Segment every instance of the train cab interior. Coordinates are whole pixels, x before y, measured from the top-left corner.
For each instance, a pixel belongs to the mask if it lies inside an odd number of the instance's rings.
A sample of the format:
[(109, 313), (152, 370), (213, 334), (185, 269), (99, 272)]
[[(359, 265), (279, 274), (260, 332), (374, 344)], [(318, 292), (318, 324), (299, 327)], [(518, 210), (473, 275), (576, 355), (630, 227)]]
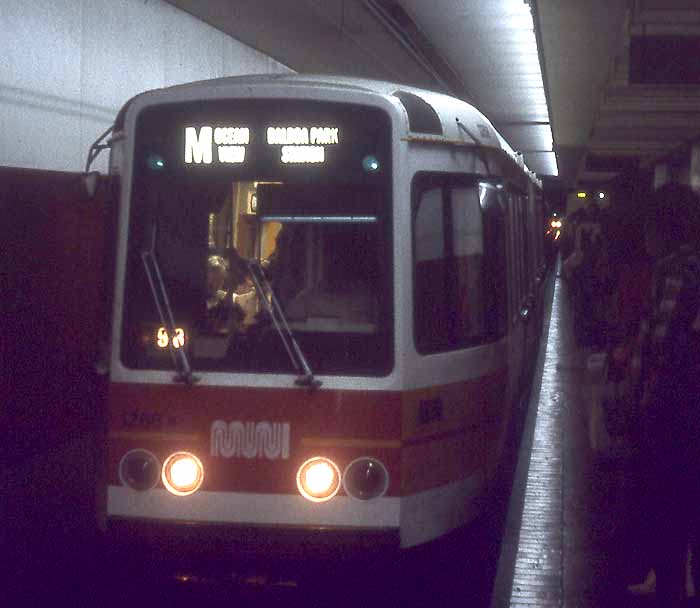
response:
[[(330, 186), (302, 186), (269, 181), (237, 181), (221, 187), (206, 196), (206, 203), (190, 214), (171, 204), (160, 205), (156, 248), (163, 269), (164, 285), (169, 290), (176, 322), (189, 326), (169, 342), (163, 326), (145, 332), (163, 357), (171, 347), (185, 347), (200, 367), (218, 367), (255, 343), (278, 340), (279, 324), (287, 325), (302, 342), (375, 342), (381, 334), (382, 351), (388, 351), (389, 301), (379, 295), (390, 293), (385, 284), (390, 281), (387, 240), (380, 237), (387, 227), (378, 210), (384, 197), (377, 192), (358, 191)], [(194, 242), (188, 249), (178, 237), (185, 229)], [(177, 288), (185, 274), (190, 274), (188, 294)], [(307, 344), (310, 351), (324, 350)], [(164, 217), (179, 213), (180, 219)]]

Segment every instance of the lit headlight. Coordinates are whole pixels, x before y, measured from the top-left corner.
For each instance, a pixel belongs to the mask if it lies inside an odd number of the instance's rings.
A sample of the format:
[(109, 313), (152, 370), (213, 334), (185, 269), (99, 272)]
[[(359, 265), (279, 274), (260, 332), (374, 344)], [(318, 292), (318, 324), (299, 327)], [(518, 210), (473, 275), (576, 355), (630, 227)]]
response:
[(302, 464), (297, 473), (297, 485), (300, 493), (309, 500), (315, 502), (322, 502), (331, 499), (338, 491), (340, 487), (341, 478), (339, 469), (333, 461), (323, 457), (315, 457), (308, 460)]
[(347, 494), (357, 499), (364, 500), (369, 500), (380, 497), (387, 491), (389, 484), (389, 475), (387, 469), (381, 461), (367, 457), (363, 457), (351, 462), (346, 469), (343, 478), (343, 485)]
[(186, 496), (191, 494), (198, 490), (202, 483), (204, 476), (203, 466), (200, 460), (193, 454), (186, 452), (178, 452), (169, 456), (164, 463), (162, 471), (162, 480), (167, 490), (176, 495), (181, 496)]
[(160, 464), (157, 459), (151, 452), (141, 449), (135, 449), (126, 453), (122, 458), (120, 462), (118, 471), (120, 480), (124, 485), (136, 490), (143, 491), (152, 489), (158, 482), (160, 471)]

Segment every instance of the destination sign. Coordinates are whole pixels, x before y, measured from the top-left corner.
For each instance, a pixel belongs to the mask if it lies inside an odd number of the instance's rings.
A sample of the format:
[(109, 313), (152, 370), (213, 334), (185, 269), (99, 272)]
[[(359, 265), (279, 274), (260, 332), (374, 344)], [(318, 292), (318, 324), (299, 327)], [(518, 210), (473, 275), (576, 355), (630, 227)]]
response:
[[(229, 125), (223, 126), (202, 125), (185, 127), (184, 148), (184, 163), (189, 164), (241, 164), (246, 162), (247, 149), (254, 140), (249, 127)], [(279, 161), (285, 164), (325, 163), (326, 159), (326, 147), (340, 144), (339, 127), (294, 125), (296, 126), (269, 126), (263, 129), (264, 137), (259, 139), (269, 146), (279, 147)]]

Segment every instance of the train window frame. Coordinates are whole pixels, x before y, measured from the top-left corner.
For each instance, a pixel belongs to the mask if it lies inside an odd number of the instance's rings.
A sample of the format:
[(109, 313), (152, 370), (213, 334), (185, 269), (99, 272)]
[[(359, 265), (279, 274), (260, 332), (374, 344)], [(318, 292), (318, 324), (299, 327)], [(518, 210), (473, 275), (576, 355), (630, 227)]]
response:
[[(508, 332), (508, 224), (507, 211), (494, 186), (484, 182), (483, 176), (459, 173), (421, 171), (414, 175), (411, 185), (411, 196), (412, 212), (411, 229), (413, 296), (413, 335), (414, 347), (419, 354), (426, 355), (454, 351), (495, 342), (503, 337)], [(486, 271), (494, 266), (491, 259), (500, 256), (499, 277), (489, 279), (491, 291), (482, 290), (479, 294), (480, 313), (483, 321), (483, 330), (477, 333), (459, 332), (455, 329), (461, 325), (457, 317), (443, 337), (421, 322), (420, 304), (423, 285), (420, 281), (417, 256), (418, 216), (425, 193), (436, 189), (440, 191), (442, 234), (442, 255), (444, 259), (453, 261), (447, 263), (444, 271), (445, 281), (451, 272), (455, 277), (454, 282), (447, 285), (445, 300), (448, 304), (445, 317), (453, 316), (458, 317), (459, 306), (456, 291), (460, 289), (459, 278), (456, 274), (454, 236), (455, 224), (453, 220), (454, 211), (453, 194), (457, 190), (476, 189), (481, 223), (480, 234), (482, 252), (479, 257), (478, 276), (483, 282)], [(497, 206), (500, 235), (498, 250), (495, 255), (489, 246), (487, 231), (487, 220), (480, 187), (493, 188), (492, 204)], [(497, 315), (493, 315), (487, 305), (495, 300), (499, 303)], [(436, 339), (426, 340), (427, 334)]]

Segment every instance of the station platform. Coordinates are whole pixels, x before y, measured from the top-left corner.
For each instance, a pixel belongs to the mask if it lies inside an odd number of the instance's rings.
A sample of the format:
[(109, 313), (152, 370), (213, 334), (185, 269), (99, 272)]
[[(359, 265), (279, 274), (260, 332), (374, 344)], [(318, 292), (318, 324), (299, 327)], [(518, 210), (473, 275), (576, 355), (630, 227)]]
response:
[[(601, 445), (599, 434), (594, 431), (592, 408), (602, 389), (604, 353), (577, 346), (574, 334), (573, 308), (565, 280), (558, 272), (554, 279), (550, 320), (544, 329), (542, 347), (507, 513), (491, 608), (585, 608), (658, 606), (655, 595), (638, 589), (636, 593), (629, 592), (628, 586), (642, 583), (650, 567), (641, 548), (645, 545), (644, 535), (659, 534), (663, 531), (644, 529), (640, 501), (642, 495), (641, 476), (628, 452), (619, 443)], [(692, 581), (688, 578), (689, 606), (696, 605)]]

